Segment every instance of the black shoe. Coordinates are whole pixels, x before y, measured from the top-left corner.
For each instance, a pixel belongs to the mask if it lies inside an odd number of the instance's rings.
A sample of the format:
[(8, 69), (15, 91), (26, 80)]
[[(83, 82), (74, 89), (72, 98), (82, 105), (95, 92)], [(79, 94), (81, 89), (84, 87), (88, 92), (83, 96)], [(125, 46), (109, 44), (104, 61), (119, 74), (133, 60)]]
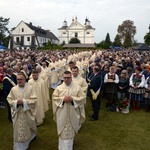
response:
[(89, 121), (95, 121), (99, 119), (90, 118)]

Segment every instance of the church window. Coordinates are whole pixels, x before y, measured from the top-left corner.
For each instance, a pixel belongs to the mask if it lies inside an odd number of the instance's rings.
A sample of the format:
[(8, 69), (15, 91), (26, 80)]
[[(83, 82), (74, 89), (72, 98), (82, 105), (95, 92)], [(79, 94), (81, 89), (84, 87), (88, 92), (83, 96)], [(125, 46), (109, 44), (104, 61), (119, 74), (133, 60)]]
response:
[(87, 32), (87, 34), (90, 34), (90, 32)]
[(22, 28), (22, 32), (24, 32), (24, 28)]
[(75, 38), (79, 37), (78, 36), (78, 33), (75, 33)]

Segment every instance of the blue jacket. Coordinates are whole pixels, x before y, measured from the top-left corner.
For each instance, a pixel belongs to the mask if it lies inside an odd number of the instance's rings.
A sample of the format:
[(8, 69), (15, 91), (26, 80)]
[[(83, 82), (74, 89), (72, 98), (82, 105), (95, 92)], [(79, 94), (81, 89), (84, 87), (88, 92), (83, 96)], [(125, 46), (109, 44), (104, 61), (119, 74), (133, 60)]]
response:
[[(9, 81), (8, 79), (4, 79), (3, 82), (3, 94), (5, 99), (6, 99), (10, 91), (13, 86)], [(11, 78), (11, 76), (10, 78), (8, 75), (5, 76), (11, 79), (13, 82), (13, 78), (12, 80)]]
[(92, 77), (89, 87), (89, 89), (93, 89), (94, 92), (97, 92), (100, 87), (101, 87), (103, 82), (102, 81), (102, 77), (100, 73), (101, 72), (98, 73), (94, 76)]

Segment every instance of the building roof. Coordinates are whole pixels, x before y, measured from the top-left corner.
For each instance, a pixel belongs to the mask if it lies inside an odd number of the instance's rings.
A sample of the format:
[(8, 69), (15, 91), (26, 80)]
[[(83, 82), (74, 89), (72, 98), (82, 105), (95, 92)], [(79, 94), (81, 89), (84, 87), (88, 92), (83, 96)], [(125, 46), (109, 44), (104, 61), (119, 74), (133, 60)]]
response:
[(94, 29), (95, 30), (95, 28), (94, 28), (90, 25), (86, 25), (86, 27), (85, 25), (86, 29)]
[(47, 36), (51, 38), (49, 39), (60, 40), (51, 32), (47, 32)]
[(143, 43), (141, 44), (139, 44), (139, 46), (132, 48), (135, 50), (145, 51), (150, 50), (150, 47), (147, 45)]
[(35, 31), (35, 35), (39, 36), (43, 36), (51, 39), (58, 40), (58, 38), (51, 32), (49, 30), (45, 30), (40, 27), (35, 27), (37, 26), (32, 25), (32, 23), (27, 24), (29, 23), (25, 23), (29, 28)]
[(63, 26), (60, 28), (58, 28), (58, 30), (65, 29), (69, 26)]
[(74, 48), (94, 48), (95, 46), (95, 44), (66, 44), (62, 47), (71, 48), (71, 47)]

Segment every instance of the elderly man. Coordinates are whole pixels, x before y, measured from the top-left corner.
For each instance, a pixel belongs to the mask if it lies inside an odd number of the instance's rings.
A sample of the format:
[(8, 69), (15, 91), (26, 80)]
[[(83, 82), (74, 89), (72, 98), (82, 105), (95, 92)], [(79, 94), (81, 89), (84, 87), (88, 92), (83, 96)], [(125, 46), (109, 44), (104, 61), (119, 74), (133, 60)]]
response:
[(80, 86), (72, 82), (72, 76), (70, 71), (65, 71), (63, 76), (64, 80), (64, 82), (54, 90), (52, 97), (53, 107), (54, 120), (56, 121), (57, 125), (57, 130), (59, 138), (59, 147), (58, 145), (59, 150), (72, 150), (73, 148), (73, 142), (75, 134), (76, 133), (78, 132), (79, 127), (79, 123), (82, 123), (85, 119), (84, 111), (85, 97), (86, 97)]
[(8, 96), (7, 95), (7, 99), (11, 107), (12, 116), (13, 124), (14, 132), (13, 130), (14, 145), (13, 149), (16, 150), (25, 150), (28, 148), (29, 144), (31, 141), (36, 135), (36, 131), (35, 114), (35, 110), (37, 102), (37, 98), (33, 88), (32, 87), (32, 86), (27, 83), (26, 84), (26, 79), (23, 73), (18, 73), (17, 76), (17, 85), (11, 89), (11, 90)]

